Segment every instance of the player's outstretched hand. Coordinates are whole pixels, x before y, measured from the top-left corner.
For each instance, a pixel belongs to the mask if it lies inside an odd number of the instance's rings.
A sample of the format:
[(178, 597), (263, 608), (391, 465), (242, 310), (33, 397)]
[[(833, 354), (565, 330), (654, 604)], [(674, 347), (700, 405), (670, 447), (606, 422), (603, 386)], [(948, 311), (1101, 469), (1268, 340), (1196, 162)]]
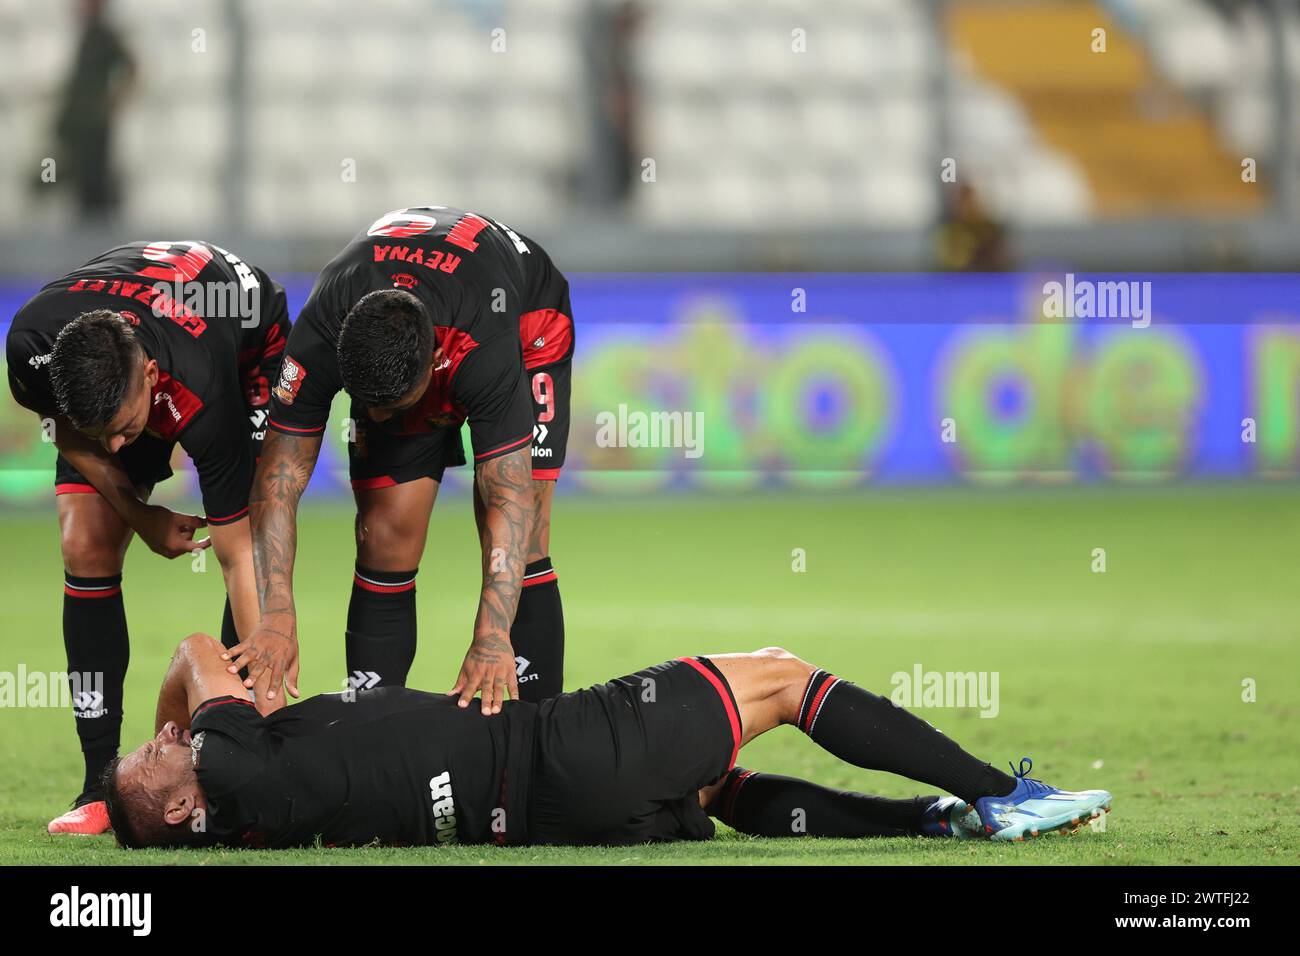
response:
[(195, 542), (194, 534), (208, 524), (203, 517), (175, 513), (161, 506), (147, 504), (132, 524), (136, 532), (152, 551), (170, 559), (210, 547), (211, 539), (206, 537)]
[(299, 657), (295, 623), (275, 617), (264, 617), (247, 639), (222, 653), (222, 658), (229, 661), (228, 672), (235, 675), (245, 666), (249, 673), (243, 683), (246, 687), (264, 689), (267, 701), (275, 701), (283, 684), (294, 699), (299, 697), (297, 682), (299, 670)]
[(508, 640), (500, 637), (491, 636), (484, 638), (475, 638), (462, 665), (457, 681), (449, 696), (460, 696), (458, 707), (468, 708), (477, 694), (481, 694), (482, 714), (499, 714), (508, 693), (510, 699), (518, 700), (518, 685), (514, 652)]

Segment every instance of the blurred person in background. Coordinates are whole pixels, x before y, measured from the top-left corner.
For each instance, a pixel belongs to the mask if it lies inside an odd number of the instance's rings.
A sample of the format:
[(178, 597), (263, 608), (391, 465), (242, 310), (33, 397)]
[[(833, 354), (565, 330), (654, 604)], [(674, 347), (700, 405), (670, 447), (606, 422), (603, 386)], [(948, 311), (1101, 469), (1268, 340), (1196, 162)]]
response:
[(636, 83), (633, 71), (633, 43), (642, 18), (641, 8), (635, 0), (616, 0), (612, 3), (593, 3), (587, 23), (586, 47), (589, 79), (587, 85), (593, 147), (590, 152), (588, 173), (584, 178), (588, 200), (597, 205), (617, 205), (626, 201), (632, 185), (635, 169)]
[(70, 73), (63, 89), (55, 121), (56, 157), (69, 172), (75, 188), (79, 211), (82, 215), (103, 219), (113, 215), (120, 202), (120, 192), (111, 157), (113, 127), (117, 116), (135, 81), (136, 67), (134, 59), (104, 15), (107, 0), (80, 0), (80, 34)]
[(946, 194), (945, 213), (936, 230), (935, 242), (937, 263), (940, 269), (948, 271), (1000, 271), (1010, 267), (1006, 250), (1004, 226), (987, 211), (973, 187), (963, 182), (954, 191)]

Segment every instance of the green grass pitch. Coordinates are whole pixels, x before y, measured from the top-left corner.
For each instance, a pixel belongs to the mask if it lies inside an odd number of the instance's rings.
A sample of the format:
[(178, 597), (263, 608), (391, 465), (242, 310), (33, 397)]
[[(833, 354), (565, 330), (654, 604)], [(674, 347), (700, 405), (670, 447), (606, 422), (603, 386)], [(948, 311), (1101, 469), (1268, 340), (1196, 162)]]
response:
[[(58, 709), (0, 709), (0, 863), (47, 864), (167, 863), (582, 864), (1214, 864), (1300, 862), (1300, 755), (1295, 743), (1300, 704), (1300, 491), (1295, 486), (1217, 485), (1003, 491), (874, 489), (850, 494), (559, 499), (552, 534), (567, 620), (567, 687), (578, 688), (678, 655), (780, 646), (862, 685), (887, 694), (897, 671), (997, 671), (1000, 711), (991, 720), (970, 709), (924, 709), (919, 713), (974, 752), (1000, 766), (1027, 753), (1035, 758), (1035, 775), (1064, 788), (1105, 787), (1115, 795), (1106, 830), (1009, 845), (914, 839), (865, 840), (750, 839), (722, 828), (712, 843), (607, 849), (455, 848), (258, 851), (125, 852), (106, 838), (49, 837), (43, 827), (77, 792), (81, 772), (72, 716)], [(177, 638), (194, 630), (218, 631), (222, 596), (216, 561), (201, 575), (187, 561), (165, 562), (135, 544), (128, 559), (124, 588), (133, 641), (123, 742), (131, 747), (149, 735), (157, 686)], [(53, 511), (2, 514), (4, 620), (0, 670), (63, 670), (60, 563)], [(468, 641), (477, 592), (472, 516), (464, 494), (445, 493), (437, 509), (419, 579), (420, 649), (410, 683), (431, 690), (449, 689)], [(349, 510), (318, 506), (303, 513), (297, 579), (304, 694), (339, 690), (343, 674), (343, 624), (353, 558)], [(927, 792), (909, 781), (840, 764), (792, 728), (782, 728), (742, 752), (741, 764), (888, 796)], [(1092, 550), (1106, 548), (1106, 573), (1092, 573)], [(796, 547), (806, 552), (806, 572), (791, 570)], [(1243, 701), (1243, 680), (1255, 680), (1257, 700)]]

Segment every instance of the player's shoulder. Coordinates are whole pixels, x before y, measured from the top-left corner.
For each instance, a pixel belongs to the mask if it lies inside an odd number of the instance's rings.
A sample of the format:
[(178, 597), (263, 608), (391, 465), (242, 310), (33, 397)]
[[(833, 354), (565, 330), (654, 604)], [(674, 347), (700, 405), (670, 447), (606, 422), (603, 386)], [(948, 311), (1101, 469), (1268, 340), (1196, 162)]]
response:
[(27, 300), (14, 314), (9, 326), (8, 339), (12, 342), (16, 340), (27, 341), (43, 335), (50, 336), (55, 335), (69, 319), (67, 303), (65, 299), (74, 280), (75, 272), (49, 281)]
[[(191, 715), (190, 730), (192, 740), (198, 739), (200, 734), (213, 731), (246, 746), (254, 745), (265, 726), (265, 721), (252, 701), (245, 697), (230, 695), (220, 695), (204, 701), (197, 705)], [(201, 741), (193, 745), (196, 755), (203, 745)]]
[(259, 778), (271, 753), (266, 723), (250, 700), (240, 697), (224, 695), (204, 701), (196, 707), (191, 718), (190, 733), (191, 760), (199, 780), (208, 796), (222, 796), (236, 791)]
[(515, 264), (509, 245), (503, 241), (502, 227), (485, 214), (450, 206), (420, 206), (391, 211), (379, 217), (353, 239), (346, 251), (353, 264), (362, 262), (379, 267), (384, 274), (392, 276), (396, 286), (412, 288), (422, 283), (473, 282), (486, 275), (512, 271)]

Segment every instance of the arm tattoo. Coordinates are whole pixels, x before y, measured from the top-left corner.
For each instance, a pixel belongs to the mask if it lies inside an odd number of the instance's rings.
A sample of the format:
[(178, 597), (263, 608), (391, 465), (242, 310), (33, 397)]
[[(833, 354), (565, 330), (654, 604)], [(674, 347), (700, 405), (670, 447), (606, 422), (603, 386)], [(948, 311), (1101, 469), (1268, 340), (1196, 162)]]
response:
[(548, 548), (543, 545), (544, 541), (548, 540), (550, 524), (550, 511), (548, 504), (554, 488), (554, 481), (534, 480), (534, 508), (533, 525), (530, 539), (528, 559), (529, 563), (547, 556)]
[(509, 635), (518, 604), (534, 520), (533, 486), (531, 472), (531, 448), (525, 448), (483, 463), (477, 468), (475, 478), (483, 509), (483, 582), (478, 613), (475, 624), (475, 641), (494, 654), (510, 649)]
[(264, 613), (293, 613), (292, 577), (296, 550), (296, 516), (298, 504), (313, 471), (324, 436), (295, 437), (268, 429), (261, 458), (256, 470), (249, 506), (254, 566), (260, 610)]

